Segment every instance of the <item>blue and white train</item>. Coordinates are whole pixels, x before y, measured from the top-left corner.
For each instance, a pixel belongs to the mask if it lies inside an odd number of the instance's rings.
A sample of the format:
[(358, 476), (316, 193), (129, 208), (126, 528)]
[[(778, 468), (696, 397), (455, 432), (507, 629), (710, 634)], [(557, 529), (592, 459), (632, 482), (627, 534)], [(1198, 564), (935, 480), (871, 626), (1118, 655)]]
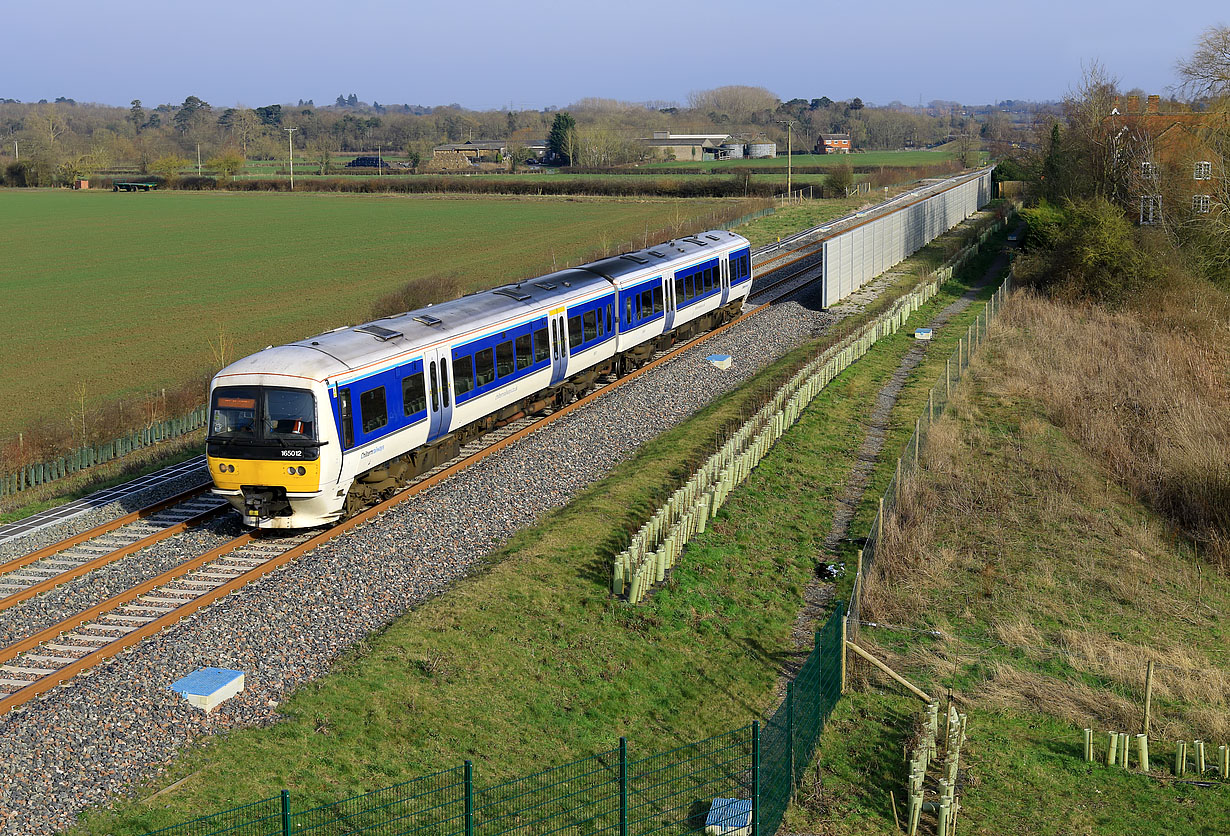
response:
[(514, 418), (571, 402), (608, 373), (620, 374), (644, 364), (655, 351), (737, 317), (751, 286), (751, 253), (746, 238), (717, 229), (354, 327), (344, 327), (288, 345), (268, 348), (221, 369), (211, 382), (207, 458), (215, 493), (227, 497), (251, 528), (304, 528), (331, 524), (396, 491), (412, 478), (454, 457), (467, 440)]

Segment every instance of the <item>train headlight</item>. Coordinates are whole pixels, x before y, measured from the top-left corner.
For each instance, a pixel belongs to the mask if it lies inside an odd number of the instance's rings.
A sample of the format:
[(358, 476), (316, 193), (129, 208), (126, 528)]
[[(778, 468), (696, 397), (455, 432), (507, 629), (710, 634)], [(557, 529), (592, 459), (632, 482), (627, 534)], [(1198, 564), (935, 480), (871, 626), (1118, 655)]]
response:
[(304, 466), (299, 466), (298, 468), (297, 466), (297, 471), (298, 475), (302, 476), (306, 474), (306, 470)]
[(292, 475), (292, 476), (296, 474), (296, 468), (293, 466), (287, 468), (288, 475)]

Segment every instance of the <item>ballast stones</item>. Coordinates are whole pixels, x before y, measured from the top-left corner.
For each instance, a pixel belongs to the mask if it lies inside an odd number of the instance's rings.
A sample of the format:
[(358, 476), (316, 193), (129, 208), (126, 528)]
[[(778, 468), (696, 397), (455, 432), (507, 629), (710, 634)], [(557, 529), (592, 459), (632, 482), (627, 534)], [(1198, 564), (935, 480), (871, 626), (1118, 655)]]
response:
[(726, 370), (730, 368), (732, 363), (732, 358), (730, 355), (718, 354), (713, 354), (706, 358), (709, 363), (721, 370)]
[(244, 688), (244, 672), (235, 670), (207, 667), (183, 677), (170, 685), (169, 689), (180, 694), (192, 705), (208, 713), (227, 699), (241, 692)]

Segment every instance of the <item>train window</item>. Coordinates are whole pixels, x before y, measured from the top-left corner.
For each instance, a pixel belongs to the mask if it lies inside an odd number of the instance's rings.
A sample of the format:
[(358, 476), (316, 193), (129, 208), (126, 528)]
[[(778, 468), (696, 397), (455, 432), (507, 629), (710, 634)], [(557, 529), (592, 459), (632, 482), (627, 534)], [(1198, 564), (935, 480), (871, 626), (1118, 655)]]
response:
[(457, 396), (461, 396), (472, 390), (475, 386), (473, 358), (470, 354), (459, 357), (454, 357), (452, 363), (453, 378)]
[(516, 362), (516, 369), (520, 370), (530, 366), (534, 363), (532, 348), (531, 333), (527, 333), (517, 336), (515, 340)]
[(351, 395), (350, 388), (339, 390), (339, 410), (343, 448), (348, 449), (354, 446), (354, 437), (351, 404)]
[(711, 291), (713, 287), (713, 268), (708, 268), (704, 273), (704, 279), (703, 283), (705, 292)]
[(560, 347), (561, 339), (558, 320), (552, 320), (553, 345), (556, 359), (558, 359), (560, 355)]
[(264, 387), (263, 419), (264, 437), (268, 439), (279, 439), (286, 438), (304, 440), (315, 440), (315, 402), (311, 393), (305, 390)]
[(491, 348), (486, 348), (479, 351), (474, 355), (475, 359), (476, 378), (477, 386), (482, 387), (492, 382), (495, 378), (495, 373), (494, 350)]
[(676, 277), (674, 281), (674, 296), (677, 304), (680, 297), (686, 298), (684, 287), (684, 279), (680, 277)]
[(544, 327), (535, 331), (533, 336), (534, 342), (534, 358), (535, 362), (541, 362), (549, 359), (549, 355), (550, 351), (548, 330)]
[(601, 307), (596, 312), (596, 316), (597, 336), (600, 337), (604, 335), (603, 322), (603, 317)]
[(578, 315), (568, 318), (569, 342), (570, 348), (575, 349), (580, 346), (582, 339), (582, 317)]
[(514, 352), (513, 341), (510, 340), (499, 343), (496, 349), (496, 363), (497, 373), (500, 378), (510, 377), (514, 369)]
[(653, 290), (653, 311), (655, 314), (662, 313), (664, 309), (663, 304), (663, 291), (662, 287), (655, 287)]
[(597, 338), (596, 311), (590, 310), (583, 315), (583, 341), (587, 343)]
[(608, 303), (606, 307), (606, 330), (609, 334), (612, 330), (612, 304)]
[(388, 421), (386, 405), (385, 387), (381, 386), (362, 393), (360, 397), (360, 415), (364, 434), (375, 432), (385, 426)]
[(654, 290), (648, 289), (640, 293), (640, 300), (641, 316), (645, 318), (649, 317), (655, 310), (654, 301)]
[(426, 395), (422, 372), (416, 372), (404, 378), (402, 383), (404, 415), (408, 417), (426, 410)]
[(630, 326), (634, 321), (633, 312), (633, 303), (634, 295), (628, 295), (625, 299), (625, 316), (624, 318), (626, 326)]
[(440, 407), (439, 401), (438, 382), (436, 364), (434, 360), (430, 364), (430, 387), (433, 412), (438, 411)]
[(447, 367), (442, 360), (440, 368), (442, 395), (442, 403), (444, 408), (447, 409), (450, 407), (450, 392), (449, 375)]

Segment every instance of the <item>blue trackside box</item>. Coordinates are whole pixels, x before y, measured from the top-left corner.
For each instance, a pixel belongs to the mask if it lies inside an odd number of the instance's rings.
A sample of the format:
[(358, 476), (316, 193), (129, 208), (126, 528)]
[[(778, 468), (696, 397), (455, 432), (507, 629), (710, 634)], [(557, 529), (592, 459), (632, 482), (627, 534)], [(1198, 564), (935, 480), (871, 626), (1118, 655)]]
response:
[(191, 704), (208, 712), (225, 700), (242, 691), (244, 687), (244, 672), (235, 670), (207, 667), (186, 675), (167, 687), (181, 695)]
[(706, 820), (705, 833), (711, 836), (750, 836), (751, 828), (752, 802), (747, 799), (723, 798), (714, 798)]

